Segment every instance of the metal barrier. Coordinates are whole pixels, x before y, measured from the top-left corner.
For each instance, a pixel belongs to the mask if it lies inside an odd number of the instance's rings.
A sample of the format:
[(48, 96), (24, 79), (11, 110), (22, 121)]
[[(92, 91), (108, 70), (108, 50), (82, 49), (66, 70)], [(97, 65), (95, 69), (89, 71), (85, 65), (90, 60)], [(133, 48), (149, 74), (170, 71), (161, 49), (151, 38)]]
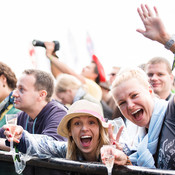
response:
[[(84, 174), (94, 175), (96, 174), (103, 175), (107, 175), (107, 170), (104, 164), (98, 163), (91, 162), (91, 163), (75, 161), (68, 160), (60, 158), (52, 158), (48, 160), (42, 160), (37, 158), (33, 158), (33, 159), (27, 162), (26, 170), (23, 172), (23, 175), (59, 175), (65, 174), (65, 172), (76, 172)], [(141, 167), (133, 166), (119, 166), (115, 165), (112, 174), (115, 175), (144, 175), (153, 174), (157, 175), (159, 174), (164, 175), (173, 174), (175, 175), (175, 171), (168, 170), (150, 169)], [(6, 155), (6, 151), (0, 151), (0, 175), (16, 175), (11, 155)], [(30, 170), (28, 172), (27, 169), (28, 169)]]

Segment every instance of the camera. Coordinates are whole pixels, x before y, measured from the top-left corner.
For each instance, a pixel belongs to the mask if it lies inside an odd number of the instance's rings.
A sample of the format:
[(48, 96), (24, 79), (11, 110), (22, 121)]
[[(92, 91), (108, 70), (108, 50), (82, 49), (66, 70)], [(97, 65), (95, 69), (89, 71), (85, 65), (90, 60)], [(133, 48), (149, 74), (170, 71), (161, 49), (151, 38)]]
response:
[[(33, 40), (32, 42), (33, 46), (37, 46), (44, 47), (45, 49), (45, 45), (44, 42), (43, 42), (39, 40)], [(58, 41), (53, 41), (55, 44), (54, 52), (58, 51), (60, 47), (60, 45)]]

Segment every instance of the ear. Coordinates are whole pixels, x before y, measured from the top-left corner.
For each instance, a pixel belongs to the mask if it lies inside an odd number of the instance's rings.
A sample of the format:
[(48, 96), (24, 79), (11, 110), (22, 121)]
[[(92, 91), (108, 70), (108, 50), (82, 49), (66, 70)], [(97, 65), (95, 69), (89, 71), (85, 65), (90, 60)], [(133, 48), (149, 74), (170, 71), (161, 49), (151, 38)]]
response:
[(46, 98), (47, 94), (47, 91), (45, 90), (41, 90), (39, 94), (39, 95), (41, 99)]
[(0, 77), (3, 83), (6, 83), (7, 81), (6, 77), (2, 74)]
[(171, 73), (170, 78), (172, 82), (173, 85), (174, 79), (174, 75), (172, 74)]

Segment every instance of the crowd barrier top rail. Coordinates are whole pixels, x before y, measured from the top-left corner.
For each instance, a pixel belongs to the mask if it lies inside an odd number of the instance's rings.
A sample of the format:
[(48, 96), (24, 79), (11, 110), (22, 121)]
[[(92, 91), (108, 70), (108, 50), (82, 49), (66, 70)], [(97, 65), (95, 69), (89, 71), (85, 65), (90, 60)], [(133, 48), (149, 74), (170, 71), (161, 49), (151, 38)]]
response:
[[(105, 175), (107, 174), (107, 170), (105, 165), (101, 163), (91, 162), (82, 162), (69, 160), (61, 158), (42, 159), (42, 160), (35, 157), (34, 157), (29, 161), (27, 162), (27, 166), (30, 166), (40, 168), (38, 169), (43, 168), (48, 171), (44, 171), (47, 172), (50, 170), (56, 170), (76, 172), (82, 173), (93, 174), (93, 175), (97, 174), (101, 175)], [(113, 175), (120, 175), (118, 174), (127, 175), (145, 175), (149, 174), (158, 175), (158, 174), (165, 175), (175, 174), (175, 171), (171, 170), (170, 170), (150, 169), (137, 166), (127, 165), (129, 166), (121, 166), (115, 165), (112, 172)], [(13, 168), (13, 163), (11, 154), (10, 156), (6, 151), (0, 151), (0, 162), (4, 162), (8, 163), (8, 169), (9, 167), (9, 163)], [(2, 170), (2, 166), (1, 165), (0, 170), (1, 171)], [(3, 168), (5, 168), (4, 165)]]

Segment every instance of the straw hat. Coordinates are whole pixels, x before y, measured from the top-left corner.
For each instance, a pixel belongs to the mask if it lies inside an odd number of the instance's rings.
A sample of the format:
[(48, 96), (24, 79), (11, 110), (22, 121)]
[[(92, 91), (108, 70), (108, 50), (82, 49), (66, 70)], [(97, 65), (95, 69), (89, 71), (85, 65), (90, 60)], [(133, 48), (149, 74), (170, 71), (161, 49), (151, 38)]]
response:
[(68, 122), (73, 118), (83, 116), (91, 116), (96, 117), (104, 128), (108, 128), (108, 123), (106, 123), (104, 118), (103, 116), (103, 112), (99, 105), (95, 103), (91, 102), (87, 100), (79, 100), (75, 102), (74, 102), (70, 107), (68, 111), (67, 115), (64, 116), (61, 121), (59, 125), (58, 126), (57, 130), (58, 134), (64, 137), (69, 137), (69, 132), (67, 126)]

